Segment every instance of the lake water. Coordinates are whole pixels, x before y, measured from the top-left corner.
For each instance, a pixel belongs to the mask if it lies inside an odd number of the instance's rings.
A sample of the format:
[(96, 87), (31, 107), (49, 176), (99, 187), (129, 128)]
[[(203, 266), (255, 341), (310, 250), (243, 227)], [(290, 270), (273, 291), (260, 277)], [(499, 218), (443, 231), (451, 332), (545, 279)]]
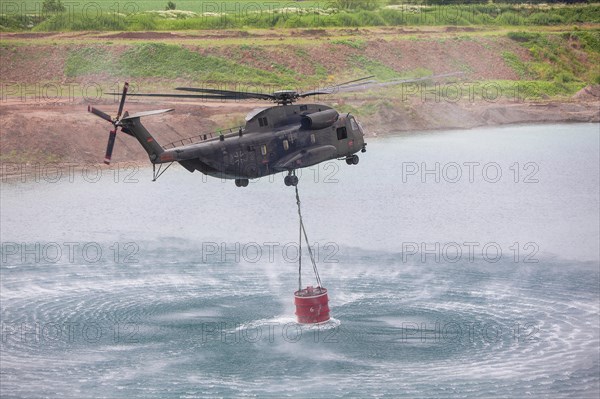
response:
[[(600, 392), (599, 183), (600, 130), (598, 123), (512, 126), (461, 131), (427, 132), (368, 140), (368, 150), (355, 167), (336, 160), (302, 171), (299, 185), (305, 225), (317, 257), (321, 277), (330, 294), (331, 321), (315, 328), (294, 323), (293, 291), (298, 288), (297, 263), (298, 220), (293, 188), (284, 186), (282, 175), (253, 182), (246, 189), (173, 166), (156, 182), (151, 182), (151, 170), (122, 163), (104, 171), (91, 166), (58, 172), (52, 165), (3, 165), (24, 172), (22, 178), (1, 183), (1, 334), (1, 397), (350, 397), (598, 397)], [(314, 277), (306, 270), (302, 285), (314, 283)]]

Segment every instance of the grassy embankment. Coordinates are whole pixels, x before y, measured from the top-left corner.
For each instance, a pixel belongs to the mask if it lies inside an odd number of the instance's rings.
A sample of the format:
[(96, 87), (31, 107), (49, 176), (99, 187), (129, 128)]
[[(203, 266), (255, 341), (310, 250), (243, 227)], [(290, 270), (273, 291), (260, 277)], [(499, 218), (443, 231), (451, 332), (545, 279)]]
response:
[(351, 27), (372, 26), (442, 26), (446, 25), (463, 26), (477, 25), (494, 26), (536, 26), (587, 23), (600, 23), (600, 3), (571, 5), (489, 4), (415, 5), (405, 4), (391, 5), (385, 0), (371, 0), (356, 4), (369, 4), (366, 8), (344, 9), (339, 7), (344, 0), (279, 2), (243, 0), (199, 1), (177, 1), (177, 10), (164, 11), (166, 1), (149, 0), (120, 3), (109, 0), (70, 3), (64, 12), (43, 12), (40, 0), (25, 0), (4, 5), (0, 14), (0, 30), (7, 31), (29, 30), (34, 31), (73, 31), (88, 30), (121, 31), (208, 29), (291, 28)]
[[(483, 90), (491, 85), (503, 95), (531, 99), (568, 97), (589, 84), (600, 84), (600, 4), (542, 6), (505, 5), (399, 6), (393, 8), (376, 5), (373, 10), (335, 10), (323, 7), (324, 2), (294, 2), (297, 8), (273, 10), (273, 2), (227, 1), (211, 2), (210, 10), (206, 2), (177, 1), (177, 12), (155, 11), (164, 7), (163, 1), (142, 1), (116, 11), (110, 1), (95, 2), (103, 7), (84, 10), (85, 2), (66, 12), (39, 14), (34, 21), (27, 13), (3, 15), (0, 20), (2, 30), (35, 32), (92, 30), (107, 31), (237, 29), (236, 38), (219, 38), (207, 43), (188, 41), (182, 44), (166, 40), (106, 40), (100, 45), (90, 41), (71, 42), (67, 39), (0, 40), (0, 48), (5, 62), (19, 59), (23, 47), (39, 45), (61, 47), (64, 66), (57, 80), (77, 81), (100, 76), (106, 81), (118, 79), (141, 79), (147, 89), (165, 87), (171, 79), (192, 84), (228, 85), (241, 83), (261, 91), (271, 89), (313, 87), (363, 75), (374, 75), (379, 80), (425, 76), (435, 72), (433, 63), (401, 69), (398, 64), (368, 52), (373, 42), (381, 38), (377, 35), (349, 35), (334, 27), (422, 26), (467, 26), (477, 28), (471, 32), (448, 32), (431, 35), (389, 35), (384, 39), (391, 43), (406, 40), (412, 41), (425, 52), (440, 45), (474, 42), (488, 52), (501, 56), (500, 61), (515, 72), (518, 79), (472, 78), (469, 91), (451, 84), (444, 88), (444, 96), (454, 99), (466, 95), (476, 100), (484, 96)], [(357, 114), (373, 114), (383, 107), (395, 107), (405, 88), (398, 87), (376, 93), (377, 99), (344, 108)], [(283, 35), (276, 41), (253, 34), (252, 28), (324, 28), (322, 38)], [(474, 67), (458, 58), (445, 60), (456, 70), (470, 74)], [(323, 46), (336, 57), (314, 59), (315, 52), (323, 51)], [(41, 3), (25, 0), (26, 9), (33, 10)], [(280, 61), (281, 55), (295, 60), (287, 63)], [(308, 69), (297, 68), (296, 64), (311, 65)], [(406, 56), (399, 51), (390, 49), (400, 58)], [(39, 57), (38, 63), (50, 61)]]
[[(123, 77), (142, 80), (146, 89), (160, 88), (160, 83), (153, 87), (152, 79), (158, 79), (163, 88), (173, 86), (168, 81), (174, 79), (192, 84), (234, 85), (242, 83), (246, 89), (261, 91), (272, 89), (287, 88), (312, 87), (358, 76), (374, 75), (377, 80), (383, 81), (401, 78), (426, 76), (434, 72), (432, 64), (406, 70), (399, 70), (385, 58), (379, 59), (368, 56), (369, 39), (345, 38), (328, 39), (326, 44), (312, 43), (308, 39), (300, 40), (294, 45), (253, 44), (229, 45), (216, 51), (209, 49), (204, 53), (193, 47), (168, 43), (131, 43), (125, 46), (89, 45), (85, 46), (67, 45), (65, 50), (64, 75), (69, 80), (83, 79), (87, 76), (103, 76), (117, 79)], [(514, 44), (513, 51), (501, 48), (492, 50), (501, 52), (502, 61), (518, 75), (518, 80), (480, 79), (472, 83), (470, 92), (458, 85), (448, 85), (443, 95), (454, 100), (458, 94), (481, 99), (483, 89), (492, 85), (509, 98), (517, 91), (521, 99), (553, 98), (570, 96), (588, 84), (600, 84), (600, 31), (573, 30), (557, 33), (516, 31), (501, 35), (481, 38), (476, 35), (461, 35), (452, 37), (408, 39), (417, 47), (422, 46), (424, 52), (431, 46), (449, 44), (458, 46), (471, 42), (483, 46), (493, 46), (499, 39)], [(381, 106), (390, 106), (406, 87), (396, 87), (377, 93), (381, 99), (364, 105), (361, 109), (352, 109), (356, 114), (373, 113)], [(329, 59), (314, 60), (313, 56), (324, 45), (340, 57), (328, 63)], [(299, 71), (294, 65), (282, 63), (277, 55), (284, 52), (298, 65), (311, 65), (310, 70)], [(473, 67), (459, 59), (449, 60), (454, 69), (469, 74)], [(521, 48), (526, 49), (527, 57), (522, 56)], [(259, 66), (254, 66), (252, 60), (260, 60)]]

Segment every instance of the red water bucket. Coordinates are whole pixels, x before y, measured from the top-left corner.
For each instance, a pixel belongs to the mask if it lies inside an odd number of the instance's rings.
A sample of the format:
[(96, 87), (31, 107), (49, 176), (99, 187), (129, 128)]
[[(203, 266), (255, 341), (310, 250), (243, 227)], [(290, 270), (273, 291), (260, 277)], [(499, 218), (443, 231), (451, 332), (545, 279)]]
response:
[(298, 323), (311, 324), (323, 322), (330, 319), (328, 301), (327, 289), (322, 287), (310, 287), (294, 292), (295, 299), (296, 313)]

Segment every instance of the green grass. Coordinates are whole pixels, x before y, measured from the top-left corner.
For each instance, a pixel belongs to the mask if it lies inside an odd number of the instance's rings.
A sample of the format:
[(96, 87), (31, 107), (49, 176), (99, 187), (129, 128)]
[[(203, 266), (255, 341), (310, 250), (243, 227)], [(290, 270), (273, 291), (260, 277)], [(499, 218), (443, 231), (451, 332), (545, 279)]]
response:
[(366, 42), (365, 40), (357, 39), (352, 40), (350, 39), (339, 39), (335, 40), (332, 40), (331, 43), (334, 44), (338, 44), (347, 46), (356, 49), (364, 49), (366, 46)]
[[(0, 152), (0, 163), (10, 164), (12, 163), (21, 165), (26, 164), (36, 165), (58, 163), (62, 162), (64, 157), (61, 155), (46, 151), (34, 150), (10, 150), (9, 152)], [(11, 167), (7, 167), (5, 170), (3, 167), (3, 172), (11, 171)]]
[(378, 61), (369, 58), (363, 55), (357, 55), (353, 56), (350, 64), (356, 66), (356, 75), (374, 75), (376, 80), (384, 81), (393, 79), (401, 77), (401, 74), (395, 70)]
[(84, 47), (70, 52), (65, 64), (64, 74), (68, 77), (72, 77), (84, 75), (89, 75), (103, 72), (110, 73), (115, 73), (116, 69), (114, 63), (112, 62), (110, 53), (106, 50), (100, 47)]
[(515, 70), (520, 77), (544, 81), (553, 81), (568, 91), (567, 86), (572, 87), (571, 83), (596, 83), (600, 81), (600, 37), (600, 31), (576, 31), (559, 34), (548, 34), (524, 32), (509, 32), (507, 36), (529, 50), (532, 60), (526, 62), (521, 60), (515, 55), (509, 52), (503, 52), (504, 61)]
[(246, 66), (237, 63), (223, 58), (203, 55), (181, 46), (158, 43), (145, 43), (131, 46), (123, 53), (116, 55), (98, 46), (89, 46), (72, 50), (69, 53), (65, 63), (65, 76), (74, 77), (85, 75), (105, 74), (116, 77), (125, 76), (136, 78), (148, 78), (155, 77), (172, 79), (183, 78), (204, 82), (264, 84), (292, 85), (299, 80), (295, 72), (282, 66), (278, 66), (273, 72)]
[[(70, 47), (65, 63), (65, 76), (72, 78), (97, 75), (109, 77), (183, 79), (193, 82), (251, 84), (261, 87), (297, 88), (298, 82), (308, 86), (318, 85), (330, 81), (330, 73), (325, 65), (314, 63), (314, 73), (301, 75), (291, 67), (278, 62), (276, 58), (268, 61), (269, 68), (263, 69), (242, 64), (239, 60), (245, 58), (261, 59), (268, 56), (263, 47), (248, 43), (231, 46), (232, 52), (227, 56), (204, 55), (195, 48), (163, 43), (131, 43), (124, 49), (120, 47), (86, 45)], [(521, 81), (492, 81), (508, 90), (508, 86), (518, 85), (520, 92), (527, 98), (562, 97), (572, 95), (587, 84), (600, 83), (600, 52), (598, 48), (600, 32), (575, 30), (571, 32), (551, 33), (509, 32), (507, 36), (529, 51), (530, 57), (524, 58), (516, 51), (502, 51), (503, 61), (516, 72)], [(360, 48), (342, 61), (347, 67), (345, 74), (351, 77), (373, 75), (379, 82), (406, 77), (420, 77), (432, 74), (431, 70), (421, 68), (408, 71), (398, 71), (383, 62), (366, 56)], [(293, 51), (296, 57), (306, 60), (311, 58), (311, 45), (303, 45), (292, 49), (286, 47), (286, 51)], [(336, 45), (354, 47), (357, 42), (362, 46), (360, 40), (349, 40), (340, 38)], [(465, 70), (466, 66), (455, 60), (449, 60), (454, 70)], [(386, 93), (398, 94), (393, 88)]]
[(527, 64), (520, 59), (517, 55), (508, 51), (501, 53), (506, 64), (512, 68), (518, 75), (520, 79), (530, 78), (532, 74)]
[[(256, 10), (267, 11), (275, 7), (273, 6), (284, 7), (310, 8), (323, 6), (323, 2), (318, 0), (292, 1), (250, 0), (175, 0), (177, 10), (185, 10), (200, 13), (213, 12), (233, 14), (238, 13), (245, 13)], [(63, 4), (68, 5), (68, 9), (79, 13), (85, 12), (94, 18), (97, 13), (108, 14), (116, 12), (126, 14), (155, 10), (165, 10), (168, 0), (142, 0), (118, 2), (111, 0), (84, 0), (71, 2), (63, 0)], [(26, 13), (30, 14), (41, 13), (42, 0), (19, 0), (16, 5), (21, 13)], [(9, 11), (16, 6), (10, 5)]]
[(438, 6), (416, 6), (412, 8), (395, 9), (379, 7), (373, 10), (341, 10), (329, 8), (333, 3), (314, 1), (279, 2), (242, 0), (198, 1), (177, 1), (177, 13), (164, 13), (165, 1), (145, 1), (121, 3), (107, 0), (75, 2), (68, 13), (53, 15), (42, 15), (38, 1), (26, 0), (12, 5), (22, 5), (19, 10), (3, 7), (0, 17), (0, 30), (74, 31), (83, 30), (178, 30), (272, 28), (276, 27), (291, 28), (385, 26), (439, 26), (452, 25), (463, 26), (476, 25), (517, 26), (537, 26), (586, 23), (600, 23), (600, 4), (589, 4), (522, 7), (518, 5), (498, 4), (478, 4)]

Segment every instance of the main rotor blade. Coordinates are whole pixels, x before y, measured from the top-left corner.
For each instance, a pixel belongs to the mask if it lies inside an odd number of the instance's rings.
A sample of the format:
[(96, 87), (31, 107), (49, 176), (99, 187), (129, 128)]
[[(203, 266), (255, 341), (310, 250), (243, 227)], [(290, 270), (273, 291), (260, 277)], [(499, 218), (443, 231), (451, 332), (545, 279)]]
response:
[(336, 86), (338, 87), (346, 85), (352, 83), (354, 83), (366, 80), (375, 77), (375, 75), (370, 75), (372, 76), (368, 76), (361, 78), (357, 79), (343, 83), (337, 84)]
[(105, 156), (104, 163), (108, 165), (110, 164), (111, 159), (114, 146), (116, 137), (116, 127), (115, 129), (110, 131), (109, 133), (109, 137)]
[(321, 89), (313, 91), (305, 92), (298, 95), (300, 98), (304, 98), (309, 96), (318, 95), (323, 95), (332, 94), (335, 90), (334, 88), (330, 88), (328, 89)]
[(454, 72), (445, 74), (433, 75), (419, 78), (407, 79), (402, 79), (386, 82), (369, 82), (364, 84), (360, 84), (352, 85), (348, 87), (340, 87), (338, 92), (351, 92), (358, 91), (367, 90), (375, 88), (391, 86), (401, 84), (411, 83), (442, 78), (454, 76), (463, 75), (463, 72)]
[(128, 82), (125, 82), (118, 110), (117, 117), (116, 119), (119, 120), (122, 114), (127, 93), (129, 85)]
[[(317, 89), (311, 91), (300, 93), (299, 97), (303, 98), (308, 96), (317, 95), (321, 95), (332, 94), (342, 86), (349, 87), (366, 83), (362, 82), (375, 76), (371, 75), (339, 84), (329, 87)], [(363, 83), (356, 83), (361, 82)]]
[[(193, 94), (172, 94), (150, 93), (145, 94), (130, 94), (127, 96), (142, 97), (150, 97), (185, 98), (204, 99), (227, 100), (234, 100), (257, 99), (266, 99), (270, 100), (272, 97), (256, 97), (252, 96), (244, 97), (239, 94), (229, 95), (222, 95), (200, 94), (195, 95)], [(106, 94), (112, 94), (111, 92)]]
[[(240, 95), (230, 96), (222, 96), (210, 94), (174, 94), (152, 93), (148, 93), (146, 94), (129, 94), (128, 97), (162, 97), (185, 98), (204, 98), (218, 100), (231, 100), (240, 99)], [(113, 93), (105, 93), (108, 94), (115, 94)]]
[(237, 95), (241, 98), (246, 98), (269, 99), (274, 99), (274, 96), (270, 94), (250, 92), (233, 91), (229, 90), (209, 89), (200, 88), (184, 87), (177, 87), (176, 90), (204, 93), (220, 95), (229, 96), (233, 96)]
[(113, 120), (109, 115), (102, 111), (94, 107), (90, 106), (88, 106), (88, 112), (92, 113), (99, 117), (112, 123), (113, 123)]

